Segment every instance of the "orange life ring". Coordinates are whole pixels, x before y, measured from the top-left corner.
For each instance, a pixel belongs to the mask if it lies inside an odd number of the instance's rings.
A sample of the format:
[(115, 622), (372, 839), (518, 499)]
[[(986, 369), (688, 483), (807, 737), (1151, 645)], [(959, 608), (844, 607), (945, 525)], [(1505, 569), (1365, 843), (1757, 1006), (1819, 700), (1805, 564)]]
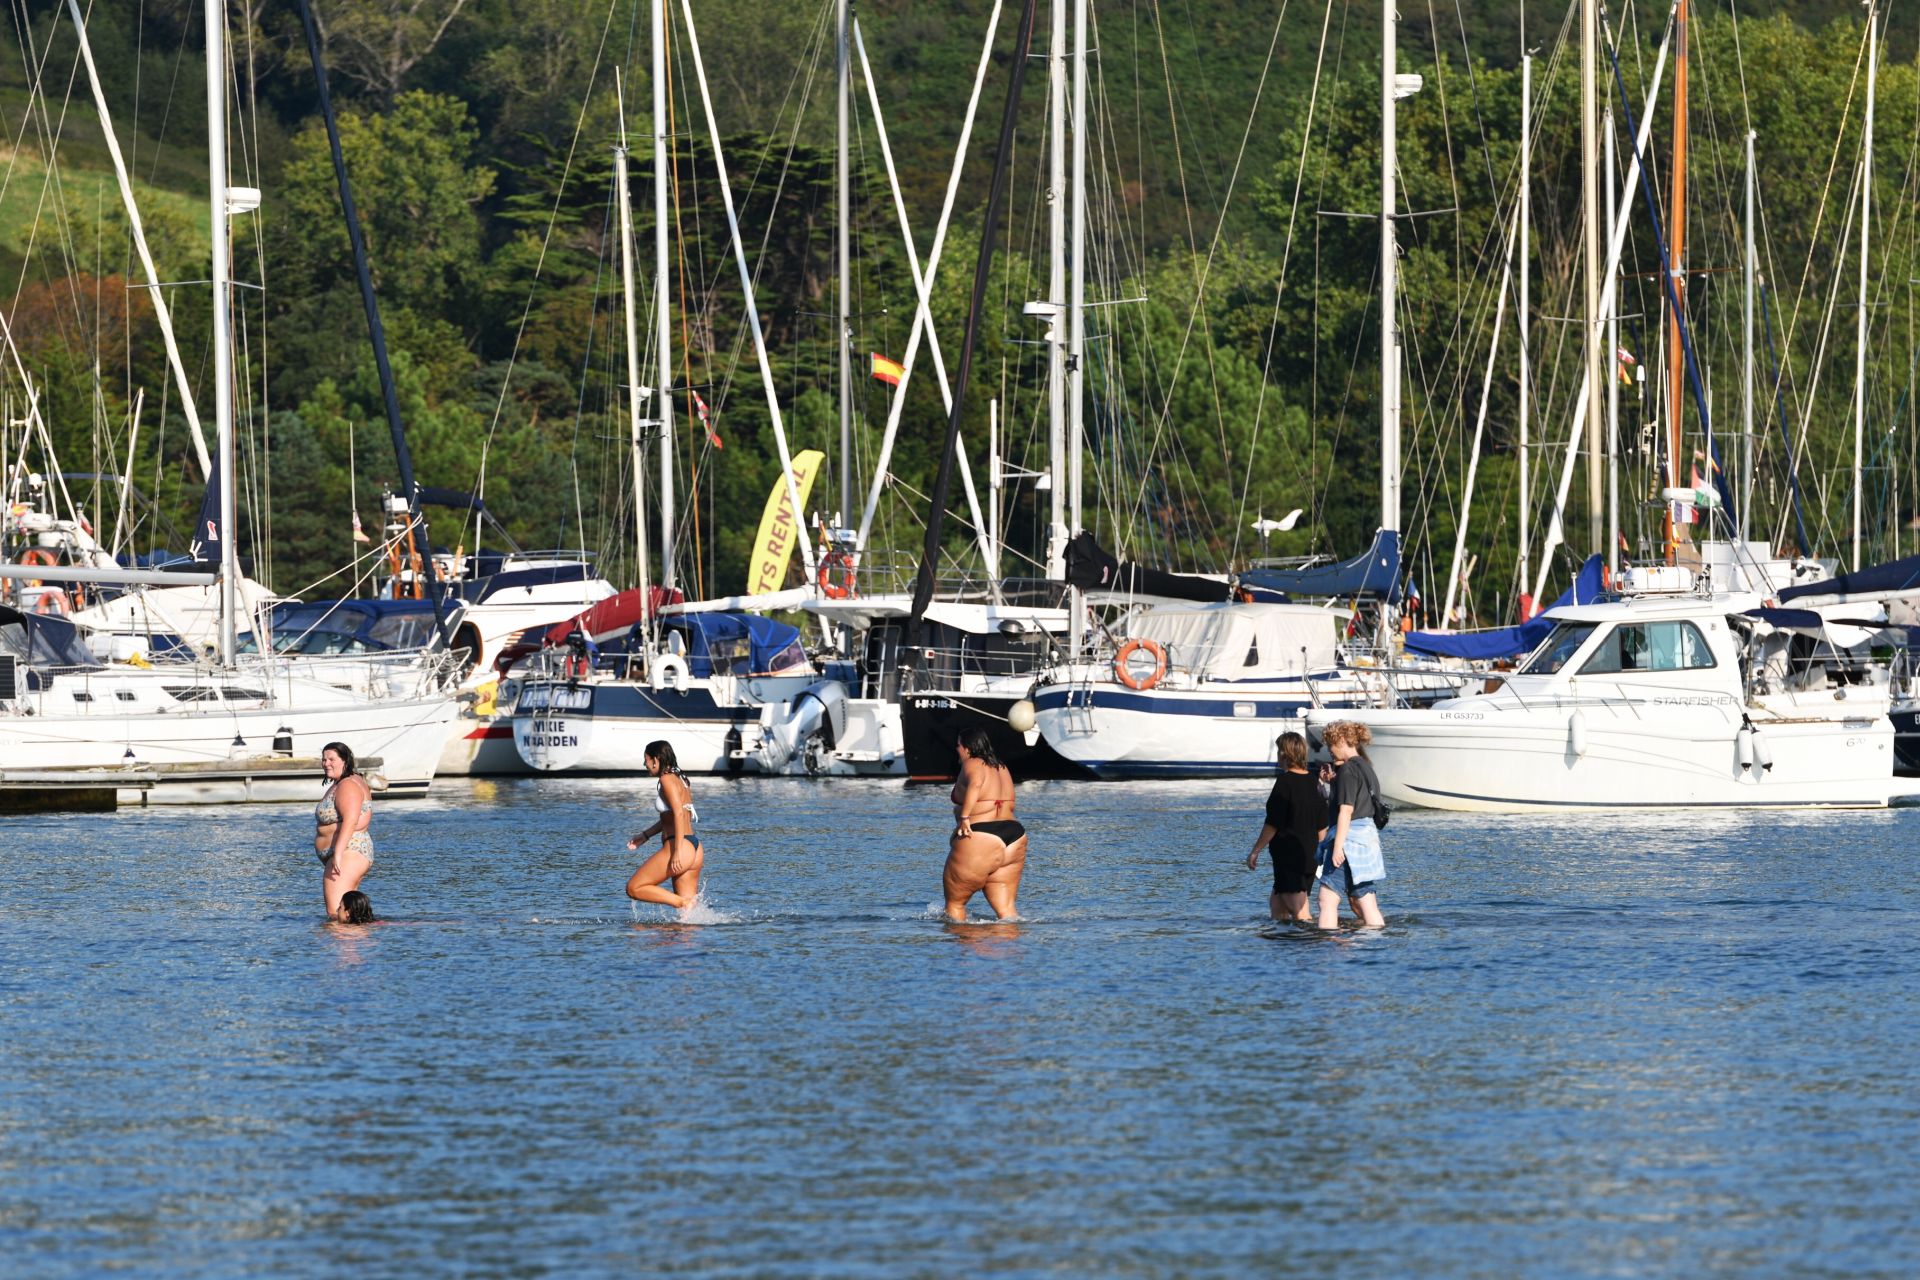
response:
[(65, 616), (72, 611), (65, 592), (56, 588), (42, 593), (37, 599), (34, 606), (34, 613), (51, 616)]
[[(855, 596), (855, 584), (854, 569), (850, 558), (840, 553), (831, 553), (821, 561), (817, 576), (817, 585), (825, 597), (832, 599), (847, 599)], [(832, 581), (833, 569), (837, 563), (842, 567), (841, 584), (835, 585)]]
[[(22, 566), (33, 565), (48, 567), (57, 567), (58, 559), (51, 551), (37, 547), (29, 549), (22, 553), (19, 562)], [(43, 580), (37, 579), (24, 580), (23, 585), (27, 587), (38, 587), (43, 585)]]
[[(1134, 638), (1125, 642), (1114, 655), (1113, 666), (1115, 677), (1125, 686), (1138, 692), (1154, 688), (1167, 672), (1167, 661), (1165, 649), (1156, 641), (1144, 638)], [(1129, 660), (1132, 654), (1142, 649), (1154, 659), (1154, 667), (1145, 677), (1136, 676), (1131, 670)]]

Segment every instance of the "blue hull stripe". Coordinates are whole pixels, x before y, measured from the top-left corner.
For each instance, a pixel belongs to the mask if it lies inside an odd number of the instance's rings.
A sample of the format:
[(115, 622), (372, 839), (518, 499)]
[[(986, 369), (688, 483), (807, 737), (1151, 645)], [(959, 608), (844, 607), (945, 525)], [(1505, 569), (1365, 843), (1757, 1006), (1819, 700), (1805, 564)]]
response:
[(1522, 805), (1541, 808), (1667, 809), (1717, 807), (1738, 808), (1771, 807), (1846, 808), (1883, 807), (1880, 803), (1871, 801), (1764, 800), (1706, 801), (1690, 800), (1683, 803), (1668, 801), (1637, 802), (1608, 799), (1602, 805), (1590, 800), (1535, 800), (1454, 792), (1409, 785), (1408, 790), (1431, 796), (1507, 805)]
[[(1094, 694), (1084, 690), (1058, 690), (1041, 693), (1035, 700), (1036, 711), (1068, 710), (1083, 711), (1088, 709), (1124, 711), (1146, 714), (1195, 716), (1223, 719), (1288, 719), (1301, 717), (1316, 705), (1304, 695), (1283, 695), (1244, 693), (1235, 697), (1213, 692), (1192, 696), (1169, 696), (1130, 692), (1102, 687)], [(1234, 703), (1251, 703), (1256, 711), (1253, 717), (1234, 714)], [(1350, 704), (1336, 698), (1322, 700), (1327, 706), (1362, 705), (1358, 700)]]
[(665, 691), (657, 692), (641, 686), (608, 685), (592, 687), (591, 708), (550, 711), (544, 709), (517, 711), (516, 718), (574, 718), (604, 720), (633, 720), (668, 723), (683, 721), (721, 721), (742, 725), (759, 722), (759, 705), (720, 706), (707, 688), (694, 687), (684, 692)]
[(1273, 760), (1242, 762), (1194, 761), (1179, 762), (1127, 761), (1075, 761), (1102, 780), (1116, 780), (1142, 778), (1272, 777), (1277, 766)]

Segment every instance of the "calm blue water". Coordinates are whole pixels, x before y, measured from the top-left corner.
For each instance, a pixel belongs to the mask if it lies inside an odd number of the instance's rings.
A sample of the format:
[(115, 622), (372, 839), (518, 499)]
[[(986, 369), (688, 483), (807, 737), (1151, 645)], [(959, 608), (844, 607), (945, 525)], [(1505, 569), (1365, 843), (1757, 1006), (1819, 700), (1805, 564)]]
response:
[(883, 783), (697, 782), (717, 923), (682, 926), (620, 894), (635, 860), (620, 844), (653, 817), (627, 783), (547, 781), (439, 785), (432, 800), (379, 805), (371, 896), (387, 923), (361, 930), (322, 926), (305, 814), (286, 806), (0, 820), (0, 1268), (17, 1275), (605, 1275), (641, 1272), (883, 1276), (1000, 1272), (1142, 1276), (1313, 1273), (1358, 1266), (1380, 1275), (1914, 1274), (1920, 1267), (1916, 842), (1920, 812), (1488, 821), (1403, 811), (1387, 831), (1389, 931), (1319, 937), (1264, 921), (1267, 871), (1244, 871), (1264, 784), (1031, 785), (1020, 811), (1035, 832), (1019, 927), (948, 926), (931, 918), (949, 818), (942, 792)]

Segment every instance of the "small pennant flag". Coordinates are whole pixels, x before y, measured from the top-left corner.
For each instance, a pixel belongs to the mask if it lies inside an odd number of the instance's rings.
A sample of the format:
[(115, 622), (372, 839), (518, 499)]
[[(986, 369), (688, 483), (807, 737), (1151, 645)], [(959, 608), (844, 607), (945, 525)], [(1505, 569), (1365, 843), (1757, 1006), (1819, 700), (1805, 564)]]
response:
[[(1704, 462), (1708, 469), (1709, 474), (1717, 473), (1720, 469), (1716, 461), (1706, 455), (1703, 451), (1696, 449), (1693, 453), (1694, 462)], [(1698, 469), (1694, 468), (1694, 483), (1698, 488), (1699, 482)]]
[(899, 363), (885, 357), (878, 353), (870, 353), (870, 371), (873, 378), (898, 388), (904, 376), (904, 367)]
[(351, 517), (353, 540), (359, 543), (370, 543), (371, 539), (364, 531), (359, 513), (354, 508)]
[(724, 450), (723, 443), (711, 424), (709, 409), (706, 403), (695, 389), (691, 393), (697, 415), (709, 441), (716, 450)]
[(1633, 382), (1633, 368), (1638, 364), (1635, 358), (1625, 347), (1617, 347), (1616, 354), (1618, 376), (1622, 385), (1631, 386)]

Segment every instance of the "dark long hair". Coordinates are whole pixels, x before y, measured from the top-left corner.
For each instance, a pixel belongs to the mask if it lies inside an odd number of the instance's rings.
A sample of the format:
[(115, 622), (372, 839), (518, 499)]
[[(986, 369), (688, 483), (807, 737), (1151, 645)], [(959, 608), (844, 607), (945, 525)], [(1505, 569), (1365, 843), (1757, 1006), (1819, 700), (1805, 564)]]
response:
[(340, 907), (345, 911), (347, 923), (358, 925), (371, 924), (375, 919), (369, 898), (362, 891), (354, 890), (348, 892), (341, 897)]
[(353, 750), (344, 743), (335, 741), (326, 744), (322, 751), (323, 756), (327, 751), (331, 751), (338, 755), (343, 762), (344, 768), (342, 779), (357, 775), (357, 763)]
[(684, 783), (685, 776), (679, 765), (673, 748), (667, 740), (654, 740), (644, 748), (643, 757), (657, 760), (660, 764), (663, 775), (670, 773), (680, 776)]
[(993, 768), (1005, 767), (995, 751), (989, 734), (985, 728), (977, 726), (964, 729), (958, 736), (958, 744), (966, 749), (970, 755)]

